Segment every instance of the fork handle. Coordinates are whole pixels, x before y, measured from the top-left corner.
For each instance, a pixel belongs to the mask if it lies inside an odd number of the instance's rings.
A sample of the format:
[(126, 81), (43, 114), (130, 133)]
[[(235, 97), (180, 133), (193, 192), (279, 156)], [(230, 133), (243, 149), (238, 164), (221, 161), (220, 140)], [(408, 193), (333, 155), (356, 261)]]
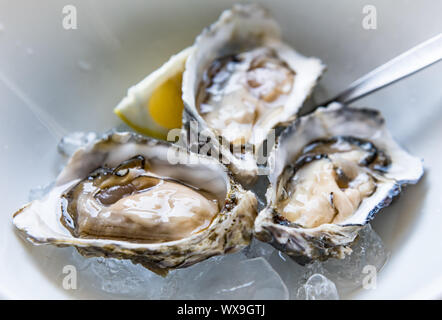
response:
[(350, 84), (348, 88), (333, 98), (320, 104), (319, 106), (324, 106), (332, 102), (350, 103), (399, 80), (415, 73), (441, 60), (442, 60), (442, 33), (441, 33), (414, 47), (377, 68)]

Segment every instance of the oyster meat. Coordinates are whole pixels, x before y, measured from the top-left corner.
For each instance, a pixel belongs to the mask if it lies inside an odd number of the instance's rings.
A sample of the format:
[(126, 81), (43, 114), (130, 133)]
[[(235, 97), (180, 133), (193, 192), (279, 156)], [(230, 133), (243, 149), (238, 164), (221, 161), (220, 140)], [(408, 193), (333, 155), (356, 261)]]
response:
[(186, 185), (168, 178), (155, 175), (150, 169), (143, 156), (137, 156), (123, 162), (115, 168), (102, 167), (94, 171), (62, 196), (62, 222), (76, 237), (93, 238), (128, 239), (138, 242), (157, 243), (179, 240), (195, 234), (208, 227), (215, 216), (220, 210), (218, 200), (215, 195)]
[(380, 209), (389, 205), (391, 201), (401, 190), (401, 186), (418, 181), (423, 173), (421, 160), (410, 155), (396, 144), (384, 125), (384, 120), (378, 111), (367, 109), (354, 109), (334, 103), (325, 108), (320, 108), (314, 113), (298, 119), (282, 133), (269, 158), (269, 165), (274, 167), (269, 177), (270, 184), (266, 194), (267, 205), (259, 214), (255, 222), (255, 234), (260, 240), (269, 242), (280, 250), (287, 253), (300, 263), (305, 263), (314, 259), (341, 258), (352, 251), (350, 247), (360, 229), (373, 218)]
[(204, 75), (197, 97), (197, 106), (201, 115), (208, 125), (234, 145), (244, 145), (251, 139), (254, 129), (265, 126), (266, 121), (271, 121), (271, 113), (277, 114), (281, 112), (293, 87), (295, 72), (283, 61), (279, 59), (274, 50), (264, 47), (259, 47), (254, 49), (234, 55), (219, 58), (213, 61)]
[[(224, 166), (214, 159), (190, 153), (178, 147), (130, 133), (113, 133), (77, 151), (57, 179), (55, 187), (44, 199), (34, 201), (20, 209), (14, 216), (13, 223), (25, 238), (36, 244), (52, 244), (60, 246), (74, 246), (85, 256), (102, 256), (129, 259), (146, 267), (159, 274), (165, 275), (169, 269), (185, 267), (215, 255), (234, 252), (247, 245), (251, 239), (253, 223), (256, 213), (256, 198), (250, 191), (246, 191), (232, 179)], [(179, 157), (184, 155), (196, 158), (191, 164), (182, 164)]]

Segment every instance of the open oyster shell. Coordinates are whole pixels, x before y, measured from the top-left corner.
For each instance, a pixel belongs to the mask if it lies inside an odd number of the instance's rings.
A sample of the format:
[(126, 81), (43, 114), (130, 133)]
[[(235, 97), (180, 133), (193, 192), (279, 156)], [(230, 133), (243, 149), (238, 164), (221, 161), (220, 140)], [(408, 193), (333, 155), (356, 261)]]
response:
[(334, 103), (325, 108), (320, 108), (314, 113), (298, 119), (282, 133), (269, 158), (269, 165), (274, 167), (269, 177), (270, 183), (266, 194), (267, 206), (259, 213), (255, 223), (255, 233), (258, 239), (270, 243), (278, 249), (285, 252), (302, 265), (314, 259), (341, 258), (352, 252), (350, 247), (362, 226), (368, 223), (380, 209), (389, 205), (392, 200), (401, 190), (401, 186), (418, 181), (424, 172), (421, 160), (410, 155), (397, 144), (385, 127), (384, 120), (378, 111), (369, 109), (354, 109)]
[(251, 238), (257, 202), (253, 193), (246, 191), (230, 177), (224, 166), (214, 159), (190, 153), (176, 146), (130, 133), (112, 133), (98, 141), (78, 150), (58, 177), (53, 189), (43, 200), (36, 200), (24, 206), (14, 215), (13, 222), (24, 238), (35, 244), (52, 244), (58, 246), (75, 246), (83, 255), (112, 257), (131, 260), (144, 266), (161, 275), (166, 275), (169, 269), (186, 267), (215, 255), (234, 252), (247, 245)]
[(210, 151), (220, 154), (240, 181), (247, 184), (256, 179), (257, 167), (256, 150), (259, 150), (263, 142), (277, 124), (293, 119), (305, 100), (309, 96), (325, 67), (318, 58), (304, 57), (282, 41), (278, 24), (264, 9), (256, 5), (235, 5), (232, 9), (224, 11), (218, 20), (199, 35), (187, 60), (183, 77), (184, 127), (190, 131), (197, 131), (212, 142), (215, 150)]

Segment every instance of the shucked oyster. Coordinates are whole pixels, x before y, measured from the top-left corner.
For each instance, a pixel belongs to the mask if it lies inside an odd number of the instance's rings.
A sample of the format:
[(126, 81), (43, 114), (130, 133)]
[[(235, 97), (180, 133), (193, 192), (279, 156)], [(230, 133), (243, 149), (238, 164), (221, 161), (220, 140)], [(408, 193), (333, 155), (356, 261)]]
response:
[[(224, 11), (216, 22), (202, 32), (197, 38), (194, 45), (173, 56), (162, 66), (138, 84), (129, 89), (128, 94), (115, 109), (115, 113), (133, 128), (139, 132), (164, 139), (171, 133), (168, 139), (177, 139), (169, 130), (178, 128), (182, 113), (183, 126), (190, 135), (182, 142), (197, 152), (218, 157), (243, 183), (250, 184), (257, 175), (257, 162), (263, 164), (266, 158), (262, 153), (262, 144), (276, 125), (287, 122), (293, 118), (311, 92), (325, 67), (318, 58), (306, 58), (281, 41), (279, 24), (262, 8), (255, 5), (235, 5), (232, 9)], [(200, 149), (201, 143), (211, 149)]]
[(401, 186), (410, 183), (416, 183), (424, 173), (420, 159), (413, 157), (397, 145), (384, 125), (384, 120), (378, 111), (366, 109), (356, 109), (344, 107), (338, 104), (333, 104), (328, 107), (318, 109), (315, 113), (299, 119), (282, 133), (278, 142), (269, 159), (270, 165), (274, 165), (274, 169), (269, 177), (270, 185), (266, 195), (268, 204), (259, 214), (255, 222), (255, 233), (260, 240), (269, 242), (277, 248), (287, 253), (300, 263), (304, 263), (313, 259), (342, 258), (351, 251), (351, 244), (364, 224), (368, 223), (381, 208), (389, 205), (393, 197), (401, 191)]
[[(44, 199), (34, 201), (20, 209), (14, 216), (13, 223), (26, 239), (35, 244), (53, 244), (59, 246), (73, 245), (84, 255), (113, 257), (129, 259), (163, 275), (170, 269), (185, 267), (212, 256), (236, 251), (249, 243), (252, 233), (253, 222), (256, 215), (256, 198), (231, 179), (224, 166), (214, 159), (192, 154), (177, 147), (129, 133), (114, 133), (95, 143), (77, 151), (57, 179), (55, 187)], [(183, 157), (192, 157), (190, 164), (183, 164)]]
[(197, 131), (202, 132), (210, 139), (219, 153), (231, 164), (230, 169), (244, 182), (250, 182), (256, 175), (257, 170), (255, 153), (274, 127), (279, 123), (285, 122), (294, 117), (304, 101), (310, 94), (324, 68), (320, 60), (303, 56), (281, 41), (280, 30), (275, 20), (261, 7), (253, 5), (236, 5), (230, 10), (225, 11), (217, 21), (199, 35), (187, 60), (183, 77), (184, 125), (192, 130), (192, 120), (197, 122)]

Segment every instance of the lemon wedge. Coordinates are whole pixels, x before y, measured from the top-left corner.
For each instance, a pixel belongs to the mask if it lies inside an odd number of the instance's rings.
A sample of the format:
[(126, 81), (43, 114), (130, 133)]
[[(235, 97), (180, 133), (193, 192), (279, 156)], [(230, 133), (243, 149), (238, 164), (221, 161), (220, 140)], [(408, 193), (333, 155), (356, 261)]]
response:
[(169, 130), (181, 127), (183, 109), (184, 107), (182, 99), (182, 75), (184, 71), (186, 61), (194, 47), (190, 47), (173, 56), (163, 65), (140, 82), (129, 89), (127, 95), (117, 106), (114, 110), (114, 113), (133, 129), (140, 133), (160, 139), (166, 139)]

